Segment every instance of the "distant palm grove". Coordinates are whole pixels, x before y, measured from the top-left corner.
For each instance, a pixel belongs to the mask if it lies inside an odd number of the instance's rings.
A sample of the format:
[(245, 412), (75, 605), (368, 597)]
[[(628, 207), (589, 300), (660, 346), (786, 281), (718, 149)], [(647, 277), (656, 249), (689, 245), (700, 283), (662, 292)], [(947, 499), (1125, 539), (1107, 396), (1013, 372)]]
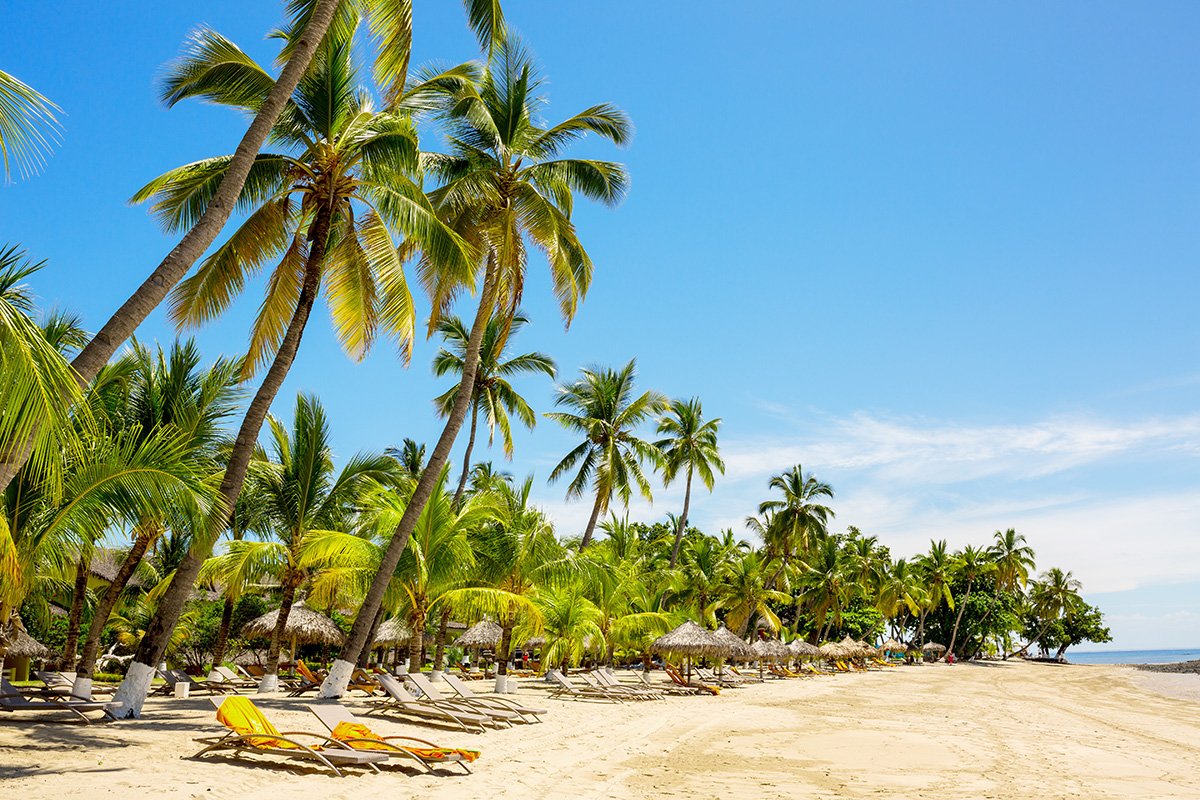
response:
[[(563, 322), (580, 314), (591, 282), (602, 279), (571, 214), (580, 199), (616, 207), (630, 181), (621, 163), (572, 156), (571, 146), (586, 137), (620, 147), (630, 142), (633, 125), (621, 109), (601, 102), (562, 119), (550, 114), (538, 67), (494, 0), (464, 0), (465, 17), (482, 50), (478, 61), (435, 69), (410, 67), (411, 9), (404, 0), (307, 0), (288, 4), (275, 65), (260, 64), (215, 30), (198, 28), (160, 78), (164, 104), (206, 100), (252, 120), (231, 154), (183, 164), (131, 190), (180, 242), (95, 333), (69, 312), (39, 308), (28, 282), (45, 266), (15, 242), (0, 248), (0, 657), (23, 630), (43, 641), (85, 694), (98, 671), (125, 675), (117, 699), (135, 716), (161, 661), (203, 669), (240, 657), (264, 666), (263, 689), (273, 688), (281, 663), (303, 654), (332, 663), (321, 694), (341, 695), (355, 665), (382, 658), (441, 669), (461, 654), (452, 641), (462, 626), (490, 619), (502, 630), (494, 655), (500, 675), (515, 652), (536, 646), (540, 670), (648, 660), (651, 641), (687, 619), (749, 638), (898, 640), (916, 650), (934, 641), (961, 658), (1038, 650), (1057, 657), (1078, 641), (1108, 639), (1099, 611), (1085, 603), (1070, 571), (1039, 568), (1026, 538), (1011, 529), (977, 532), (976, 544), (956, 551), (934, 540), (926, 553), (898, 555), (867, 531), (836, 525), (834, 488), (797, 464), (770, 479), (741, 530), (701, 530), (691, 522), (723, 474), (720, 420), (697, 398), (667, 398), (629, 363), (562, 370), (551, 355), (522, 347), (526, 267), (547, 268)], [(357, 361), (385, 338), (407, 364), (422, 337), (435, 340), (434, 373), (447, 381), (433, 407), (445, 425), (436, 441), (379, 442), (373, 451), (335, 455), (329, 441), (336, 426), (315, 394), (282, 398), (290, 413), (271, 412), (319, 306), (327, 307), (338, 342)], [(31, 180), (52, 164), (61, 111), (24, 81), (0, 71), (0, 151), (6, 183)], [(520, 464), (520, 428), (558, 424), (577, 442), (547, 475), (522, 477), (520, 468), (477, 458), (486, 441)], [(244, 352), (235, 358), (206, 357), (185, 331), (216, 324), (250, 285), (263, 286)], [(564, 530), (530, 501), (534, 481), (549, 481), (589, 510), (582, 530)], [(343, 629), (337, 648), (291, 641), (286, 622), (299, 609), (320, 611)], [(660, 519), (629, 520), (628, 503), (665, 485), (681, 488), (683, 500)], [(181, 338), (157, 344), (132, 338), (142, 321), (164, 301)], [(245, 633), (245, 622), (277, 609), (270, 632)], [(384, 629), (408, 631), (402, 651), (380, 637)]]

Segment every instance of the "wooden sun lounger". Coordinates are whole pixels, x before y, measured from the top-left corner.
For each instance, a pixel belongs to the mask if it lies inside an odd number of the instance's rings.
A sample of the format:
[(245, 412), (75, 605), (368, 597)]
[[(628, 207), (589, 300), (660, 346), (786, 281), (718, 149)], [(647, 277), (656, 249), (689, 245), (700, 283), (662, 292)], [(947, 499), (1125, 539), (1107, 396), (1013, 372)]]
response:
[[(352, 747), (386, 753), (391, 758), (416, 761), (425, 770), (430, 772), (435, 765), (457, 763), (467, 773), (471, 772), (467, 759), (454, 748), (446, 748), (422, 739), (406, 736), (378, 736), (378, 738), (342, 738), (338, 740)], [(348, 709), (336, 702), (319, 705), (308, 705), (309, 709), (332, 734), (342, 722), (366, 726)], [(432, 755), (429, 750), (446, 751)], [(396, 744), (406, 742), (412, 744)]]
[(256, 689), (258, 684), (256, 680), (242, 677), (227, 667), (221, 666), (214, 666), (209, 675), (217, 675), (215, 679), (209, 678), (215, 683), (227, 685), (236, 692), (242, 689)]
[(460, 709), (452, 709), (419, 700), (406, 690), (403, 684), (393, 676), (383, 674), (378, 676), (378, 680), (385, 693), (385, 697), (370, 704), (370, 713), (381, 711), (391, 711), (420, 718), (426, 721), (457, 725), (467, 732), (482, 733), (485, 727), (495, 727), (495, 721), (485, 715)]
[(26, 711), (55, 712), (66, 712), (75, 716), (80, 721), (89, 725), (92, 721), (84, 713), (91, 711), (106, 711), (112, 703), (105, 701), (98, 701), (73, 698), (48, 697), (32, 699), (23, 694), (6, 680), (0, 677), (0, 712), (14, 713)]
[(623, 696), (637, 701), (657, 700), (662, 698), (646, 689), (648, 688), (622, 684), (610, 676), (601, 668), (593, 671), (578, 673), (580, 679), (594, 688)]
[(692, 686), (679, 685), (673, 682), (656, 684), (652, 683), (645, 672), (642, 671), (638, 673), (639, 678), (644, 685), (650, 688), (675, 696), (693, 696), (706, 693), (702, 690)]
[(182, 670), (165, 670), (159, 669), (158, 674), (165, 682), (152, 690), (149, 694), (162, 696), (172, 694), (177, 683), (184, 683), (189, 685), (189, 693), (197, 693), (202, 690), (212, 694), (237, 693), (233, 687), (221, 682), (202, 680), (197, 680)]
[(513, 698), (499, 695), (482, 695), (476, 693), (456, 676), (447, 673), (443, 675), (443, 682), (461, 697), (474, 701), (494, 705), (511, 709), (534, 721), (540, 722), (540, 716), (549, 712), (545, 709), (535, 708), (524, 705)]
[[(338, 766), (366, 766), (378, 772), (376, 764), (387, 760), (388, 755), (381, 752), (357, 750), (330, 737), (308, 731), (278, 731), (246, 696), (235, 695), (227, 698), (210, 698), (219, 713), (225, 702), (236, 701), (247, 703), (258, 715), (261, 722), (258, 730), (242, 732), (228, 725), (228, 732), (219, 737), (201, 737), (194, 740), (206, 746), (191, 757), (198, 758), (213, 751), (231, 751), (236, 756), (252, 753), (298, 760), (312, 760), (326, 766), (338, 777), (345, 775)], [(301, 741), (300, 737), (318, 740), (307, 744)]]
[(419, 673), (409, 673), (404, 676), (405, 680), (413, 685), (421, 694), (424, 699), (436, 705), (443, 705), (456, 709), (460, 708), (469, 711), (485, 715), (500, 723), (510, 726), (515, 722), (525, 722), (524, 716), (513, 710), (480, 704), (460, 696), (446, 697), (440, 691), (427, 677)]

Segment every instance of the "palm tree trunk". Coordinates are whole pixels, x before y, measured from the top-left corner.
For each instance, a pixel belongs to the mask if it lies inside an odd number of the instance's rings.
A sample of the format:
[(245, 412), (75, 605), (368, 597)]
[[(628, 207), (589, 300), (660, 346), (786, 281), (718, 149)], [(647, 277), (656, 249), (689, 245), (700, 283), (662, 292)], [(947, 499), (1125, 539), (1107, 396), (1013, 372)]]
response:
[(507, 666), (510, 654), (512, 639), (513, 626), (510, 622), (510, 624), (503, 626), (501, 639), (496, 654), (496, 672), (498, 676), (507, 674)]
[[(259, 686), (259, 692), (274, 692), (278, 685), (278, 674), (281, 650), (286, 632), (287, 621), (295, 601), (296, 591), (300, 581), (290, 568), (284, 578), (281, 602), (270, 641), (265, 668), (265, 674)], [(291, 655), (293, 662), (297, 660), (294, 646)]]
[(89, 549), (77, 564), (72, 597), (72, 602), (68, 617), (68, 629), (60, 660), (63, 669), (69, 670), (74, 662), (77, 648), (90, 569), (91, 553)]
[[(86, 385), (189, 270), (214, 241), (229, 218), (259, 151), (306, 70), (327, 31), (341, 0), (318, 0), (309, 19), (280, 75), (237, 147), (227, 170), (203, 215), (151, 274), (101, 328), (71, 363), (81, 385)], [(0, 464), (0, 493), (4, 490), (32, 453), (32, 436), (28, 444), (13, 459)]]
[[(384, 616), (384, 610), (381, 606), (374, 619), (368, 642), (374, 643), (376, 637)], [(357, 667), (365, 669), (369, 666), (372, 649), (371, 644), (363, 648), (357, 661)]]
[(466, 416), (478, 367), (480, 348), (485, 328), (492, 315), (497, 289), (495, 260), (489, 258), (478, 308), (469, 338), (457, 397), (448, 419), (410, 500), (393, 534), (338, 660), (332, 666), (319, 694), (321, 698), (340, 697), (345, 692), (359, 653), (368, 643), (369, 628), (373, 617), (377, 613), (400, 558), (449, 457), (452, 446)]
[(452, 500), (452, 507), (457, 509), (465, 489), (469, 475), (472, 452), (477, 430), (478, 404), (473, 402), (471, 408), (471, 421), (469, 437), (464, 455), (462, 469), (459, 483)]
[(581, 552), (590, 544), (603, 504), (603, 496), (598, 490), (596, 499), (580, 545)]
[[(96, 659), (99, 653), (101, 636), (110, 616), (152, 541), (156, 538), (159, 528), (156, 522), (143, 521), (136, 527), (133, 545), (96, 606), (88, 632), (76, 667), (77, 679), (92, 679)], [(90, 693), (90, 686), (82, 686), (75, 694), (83, 696), (83, 689)]]
[(326, 250), (332, 213), (328, 207), (321, 207), (314, 220), (309, 255), (296, 309), (266, 376), (248, 407), (230, 455), (220, 488), (220, 500), (210, 519), (209, 531), (195, 533), (187, 554), (177, 567), (174, 578), (159, 602), (156, 611), (135, 655), (130, 670), (114, 698), (116, 705), (109, 715), (122, 718), (138, 716), (156, 666), (162, 661), (174, 629), (193, 588), (203, 562), (207, 559), (218, 535), (226, 528), (244, 482), (263, 422), (296, 356), (303, 332), (320, 289), (321, 268)]
[(213, 652), (213, 668), (219, 666), (224, 662), (229, 640), (229, 636), (235, 604), (233, 599), (227, 596), (224, 600), (222, 615), (219, 627), (217, 640)]
[(408, 672), (420, 672), (422, 667), (422, 655), (424, 643), (424, 633), (426, 618), (426, 611), (420, 603), (410, 613), (410, 626), (411, 634), (408, 644)]
[(683, 509), (677, 528), (672, 553), (669, 564), (669, 568), (674, 568), (677, 562), (682, 540), (686, 525), (690, 504), (690, 496), (692, 484), (693, 472), (692, 467), (689, 465), (687, 476)]
[(948, 653), (954, 653), (957, 640), (957, 635), (961, 619), (964, 612), (966, 603), (969, 599), (971, 593), (973, 581), (968, 581), (966, 592), (959, 605), (959, 609), (956, 615), (955, 623), (952, 630), (952, 634), (948, 648)]
[(441, 611), (438, 628), (435, 638), (435, 653), (433, 663), (433, 671), (440, 672), (444, 670), (445, 645), (445, 641), (451, 614), (451, 609), (446, 608)]

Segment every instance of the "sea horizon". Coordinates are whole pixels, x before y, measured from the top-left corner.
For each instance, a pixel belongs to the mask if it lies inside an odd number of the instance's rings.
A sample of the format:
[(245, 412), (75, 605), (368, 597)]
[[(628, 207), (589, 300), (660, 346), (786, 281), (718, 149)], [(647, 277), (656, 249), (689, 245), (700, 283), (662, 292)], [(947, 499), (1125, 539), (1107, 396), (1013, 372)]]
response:
[(1176, 663), (1200, 659), (1200, 646), (1189, 648), (1121, 650), (1068, 651), (1065, 656), (1067, 662), (1079, 664), (1163, 664)]

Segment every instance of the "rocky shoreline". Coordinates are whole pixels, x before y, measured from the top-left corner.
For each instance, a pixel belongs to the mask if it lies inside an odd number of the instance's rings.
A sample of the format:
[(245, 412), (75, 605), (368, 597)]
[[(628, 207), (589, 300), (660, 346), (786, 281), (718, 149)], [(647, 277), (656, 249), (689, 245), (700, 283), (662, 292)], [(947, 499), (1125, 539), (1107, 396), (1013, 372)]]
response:
[(1194, 660), (1190, 661), (1164, 664), (1142, 664), (1134, 665), (1137, 669), (1147, 671), (1169, 673), (1189, 673), (1200, 674), (1200, 660)]

